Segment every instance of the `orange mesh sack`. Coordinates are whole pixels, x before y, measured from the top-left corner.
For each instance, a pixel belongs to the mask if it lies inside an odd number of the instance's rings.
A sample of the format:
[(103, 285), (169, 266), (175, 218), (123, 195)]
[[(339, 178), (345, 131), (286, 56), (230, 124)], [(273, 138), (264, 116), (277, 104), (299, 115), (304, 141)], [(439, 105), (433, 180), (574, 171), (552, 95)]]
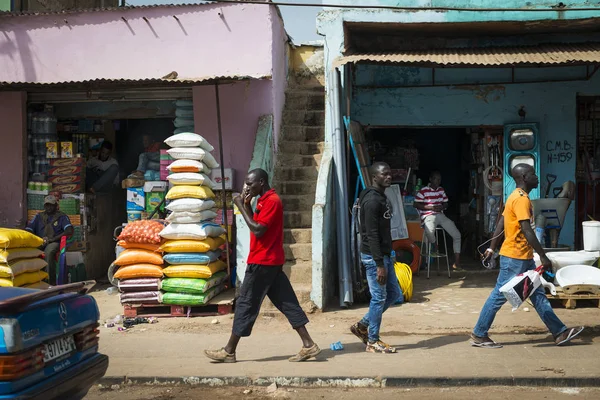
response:
[(163, 264), (163, 260), (162, 256), (158, 253), (146, 250), (136, 249), (128, 249), (121, 252), (121, 253), (114, 263), (119, 266), (123, 266), (137, 264), (148, 264), (161, 265)]
[(155, 252), (162, 252), (160, 249), (160, 245), (158, 244), (153, 244), (135, 243), (131, 243), (124, 240), (119, 240), (117, 244), (121, 247), (125, 249), (141, 249), (150, 251)]
[(154, 220), (143, 220), (139, 221), (135, 221), (126, 225), (118, 238), (120, 240), (124, 240), (130, 243), (155, 244), (160, 244), (162, 240), (159, 234), (164, 227), (164, 223)]
[(148, 264), (134, 264), (136, 265), (131, 265), (120, 267), (114, 275), (114, 278), (119, 280), (139, 278), (163, 278), (163, 271), (162, 267), (156, 265)]

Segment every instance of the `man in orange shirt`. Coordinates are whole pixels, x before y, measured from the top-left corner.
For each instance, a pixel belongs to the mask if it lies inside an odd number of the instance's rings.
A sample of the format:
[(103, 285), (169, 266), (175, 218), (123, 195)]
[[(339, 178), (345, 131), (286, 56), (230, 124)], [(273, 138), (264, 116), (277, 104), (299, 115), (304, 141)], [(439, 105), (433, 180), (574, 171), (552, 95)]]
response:
[[(536, 268), (533, 258), (533, 249), (539, 254), (543, 267), (547, 270), (551, 269), (551, 263), (547, 257), (532, 228), (533, 218), (532, 204), (529, 198), (529, 192), (538, 186), (539, 180), (532, 166), (525, 164), (517, 164), (512, 171), (512, 176), (515, 180), (517, 187), (507, 199), (504, 211), (498, 223), (491, 246), (484, 254), (484, 258), (491, 257), (504, 229), (505, 239), (500, 251), (500, 270), (496, 285), (483, 307), (480, 316), (471, 336), (471, 345), (476, 347), (497, 348), (503, 347), (489, 338), (488, 332), (498, 311), (507, 300), (499, 289), (517, 275)], [(544, 288), (540, 285), (530, 298), (538, 314), (553, 335), (556, 344), (560, 346), (570, 341), (583, 331), (583, 327), (573, 328), (567, 328), (555, 314), (545, 294)]]

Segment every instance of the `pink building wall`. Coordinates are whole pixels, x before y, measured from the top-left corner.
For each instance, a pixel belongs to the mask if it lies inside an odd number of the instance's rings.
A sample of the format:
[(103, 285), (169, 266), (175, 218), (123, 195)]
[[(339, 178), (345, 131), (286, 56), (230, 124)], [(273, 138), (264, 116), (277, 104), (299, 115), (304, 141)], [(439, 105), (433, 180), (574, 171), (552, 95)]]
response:
[[(220, 86), (224, 142), (224, 166), (235, 169), (236, 186), (240, 188), (249, 166), (253, 151), (259, 117), (266, 114), (274, 115), (274, 147), (278, 144), (287, 80), (287, 35), (276, 8), (272, 6), (245, 4), (207, 4), (174, 7), (168, 6), (119, 10), (31, 16), (0, 16), (0, 82), (58, 83), (99, 79), (145, 79), (160, 78), (175, 70), (180, 78), (229, 76), (267, 78)], [(0, 119), (6, 127), (0, 134), (6, 142), (0, 152), (11, 164), (26, 167), (25, 94), (0, 92)], [(19, 169), (15, 173), (3, 167), (1, 173), (0, 226), (15, 226), (24, 217), (26, 174)], [(219, 160), (214, 86), (194, 86), (193, 95), (196, 127), (216, 148), (215, 156)]]
[[(274, 135), (273, 134), (274, 155), (276, 155), (279, 142), (279, 133), (280, 135), (283, 116), (283, 111), (285, 103), (285, 90), (287, 86), (288, 57), (287, 53), (288, 47), (288, 38), (283, 25), (273, 9), (272, 20), (272, 55), (273, 107), (274, 125), (273, 129)], [(274, 156), (274, 165), (276, 160)]]
[(0, 92), (0, 120), (2, 124), (0, 128), (1, 139), (0, 156), (2, 163), (0, 167), (0, 227), (11, 227), (24, 226), (27, 206), (25, 193), (27, 156), (26, 149), (26, 92)]
[[(268, 80), (254, 80), (219, 86), (223, 142), (223, 163), (225, 167), (235, 169), (235, 189), (240, 192), (249, 167), (254, 148), (259, 116), (272, 113), (272, 82)], [(198, 86), (193, 88), (194, 117), (196, 132), (201, 135), (215, 147), (214, 155), (216, 159), (220, 161), (216, 111), (215, 86)]]
[(273, 7), (248, 4), (212, 4), (205, 5), (127, 9), (111, 11), (31, 16), (0, 16), (0, 66), (0, 82), (46, 82), (81, 81), (101, 78), (112, 79), (135, 79), (160, 78), (176, 70), (181, 78), (238, 75), (258, 77), (272, 76), (272, 33), (271, 18), (275, 13)]

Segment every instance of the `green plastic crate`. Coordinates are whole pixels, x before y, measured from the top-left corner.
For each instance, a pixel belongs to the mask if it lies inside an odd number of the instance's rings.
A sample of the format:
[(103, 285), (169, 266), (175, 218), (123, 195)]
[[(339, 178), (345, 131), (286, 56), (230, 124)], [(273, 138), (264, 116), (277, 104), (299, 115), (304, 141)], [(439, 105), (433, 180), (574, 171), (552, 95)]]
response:
[(44, 208), (44, 201), (45, 195), (35, 194), (27, 194), (27, 208), (30, 210), (43, 210)]
[(80, 203), (78, 199), (68, 198), (67, 199), (63, 199), (59, 200), (59, 210), (68, 215), (75, 215), (80, 213)]

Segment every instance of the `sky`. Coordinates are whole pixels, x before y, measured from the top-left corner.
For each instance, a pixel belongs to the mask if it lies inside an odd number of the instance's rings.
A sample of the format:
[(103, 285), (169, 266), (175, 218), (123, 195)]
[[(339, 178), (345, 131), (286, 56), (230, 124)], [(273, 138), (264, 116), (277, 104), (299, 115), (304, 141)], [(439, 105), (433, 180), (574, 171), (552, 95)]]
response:
[[(280, 7), (283, 18), (286, 31), (292, 37), (294, 44), (299, 44), (318, 40), (322, 40), (322, 37), (316, 33), (316, 16), (321, 11), (321, 7), (303, 7), (284, 6)], [(178, 0), (126, 0), (128, 5), (136, 6), (143, 5), (168, 4), (177, 4), (196, 3), (192, 0), (183, 1)], [(285, 2), (310, 3), (322, 3), (322, 0), (285, 0)]]

